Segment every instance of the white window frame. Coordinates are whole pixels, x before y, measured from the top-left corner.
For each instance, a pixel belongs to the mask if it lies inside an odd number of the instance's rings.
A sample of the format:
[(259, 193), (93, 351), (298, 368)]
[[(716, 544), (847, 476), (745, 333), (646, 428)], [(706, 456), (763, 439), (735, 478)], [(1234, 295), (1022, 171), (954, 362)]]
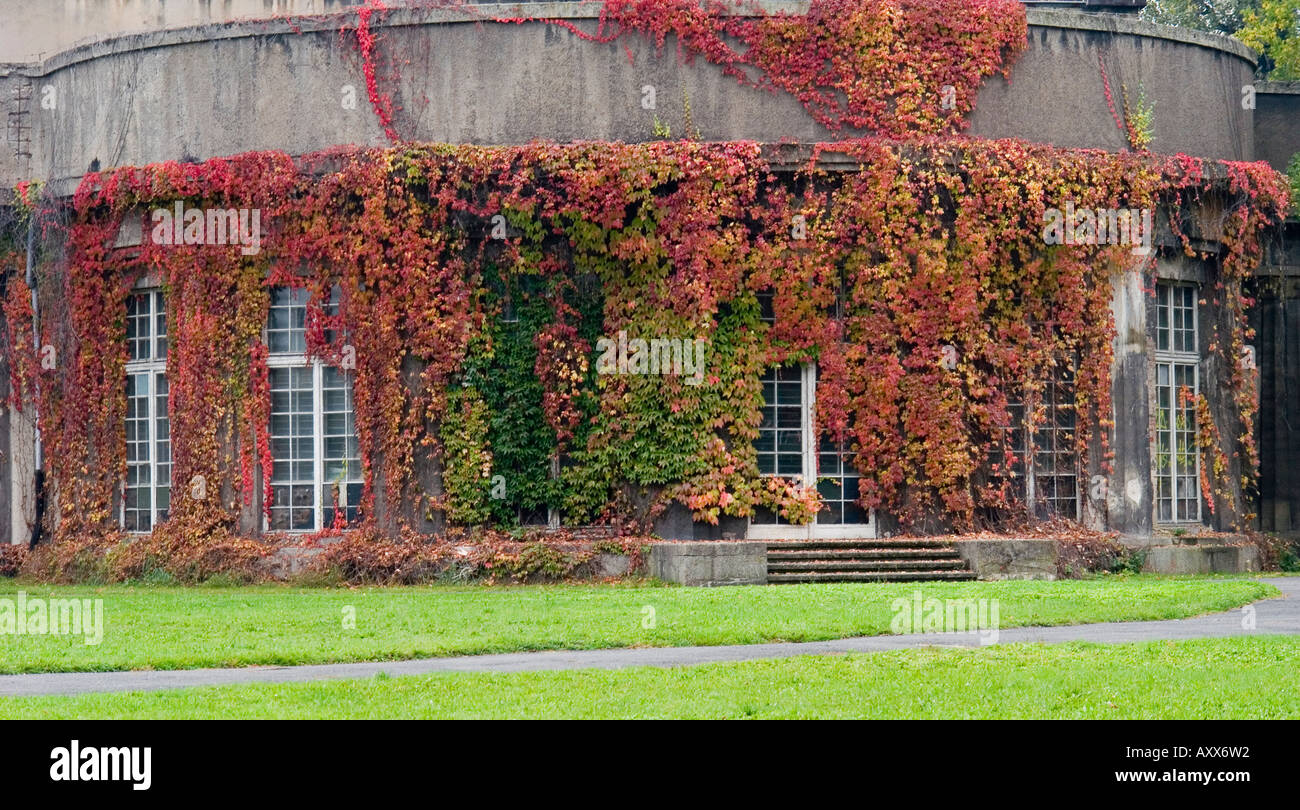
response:
[[(749, 539), (765, 540), (770, 539), (838, 539), (875, 538), (877, 534), (875, 510), (867, 510), (868, 519), (866, 523), (854, 524), (823, 524), (815, 520), (804, 526), (789, 524), (757, 524), (751, 518), (746, 535)], [(802, 471), (798, 476), (782, 475), (778, 473), (765, 474), (761, 477), (787, 477), (795, 479), (802, 486), (816, 487), (818, 479), (818, 444), (815, 427), (815, 410), (817, 379), (817, 366), (815, 362), (801, 363), (801, 395)]]
[[(789, 524), (758, 524), (750, 519), (746, 534), (747, 539), (800, 539), (877, 538), (877, 527), (875, 509), (869, 509), (867, 524), (820, 524), (816, 519), (804, 526)], [(801, 486), (807, 486), (810, 481), (815, 490), (818, 482), (818, 446), (815, 421), (815, 410), (817, 379), (817, 365), (814, 361), (801, 364), (801, 399), (802, 473), (794, 477)], [(845, 307), (846, 289), (842, 278), (831, 315), (835, 318), (843, 318)], [(775, 319), (762, 312), (765, 303), (770, 306), (774, 293), (765, 291), (757, 294), (761, 321), (771, 324)], [(761, 477), (788, 477), (778, 471)]]
[[(262, 518), (264, 530), (296, 534), (308, 534), (328, 528), (322, 518), (325, 501), (324, 495), (334, 482), (325, 480), (324, 471), (325, 436), (324, 375), (327, 363), (319, 358), (308, 358), (305, 352), (268, 353), (267, 364), (269, 370), (310, 369), (312, 382), (312, 481), (309, 485), (313, 491), (312, 528), (272, 528), (269, 512), (274, 504), (266, 504)], [(348, 501), (347, 486), (361, 482), (359, 462), (357, 472), (349, 474), (349, 479), (339, 483), (340, 504), (344, 509), (361, 506)], [(348, 411), (352, 413), (355, 430), (354, 380), (350, 370), (340, 369), (340, 373), (346, 382), (345, 393)], [(294, 480), (277, 483), (274, 479), (274, 467), (265, 473), (271, 480), (273, 491), (275, 486), (306, 486)], [(263, 341), (267, 343), (269, 324), (263, 329)], [(275, 434), (268, 432), (268, 437), (274, 440)], [(289, 332), (296, 331), (297, 327), (291, 326)], [(294, 507), (290, 506), (291, 515)]]
[[(1177, 439), (1178, 391), (1175, 372), (1178, 367), (1190, 368), (1193, 382), (1192, 395), (1199, 398), (1200, 366), (1201, 361), (1199, 337), (1199, 287), (1196, 283), (1159, 279), (1156, 284), (1157, 319), (1155, 325), (1154, 357), (1156, 366), (1153, 378), (1153, 404), (1157, 414), (1160, 408), (1159, 395), (1159, 375), (1161, 367), (1168, 367), (1171, 393), (1169, 424), (1162, 430), (1168, 434), (1170, 453), (1170, 466), (1167, 473), (1170, 483), (1171, 518), (1162, 520), (1160, 513), (1160, 479), (1165, 476), (1158, 467), (1157, 460), (1159, 449), (1158, 441), (1161, 430), (1158, 425), (1153, 425), (1152, 462), (1153, 482), (1153, 514), (1156, 525), (1165, 526), (1200, 526), (1205, 516), (1200, 483), (1202, 459), (1199, 444), (1196, 439), (1197, 427), (1194, 421), (1190, 429), (1192, 434), (1191, 451), (1194, 456), (1195, 468), (1192, 486), (1196, 506), (1194, 517), (1178, 517), (1179, 501), (1187, 498), (1180, 495), (1177, 470), (1178, 443)], [(1173, 308), (1172, 290), (1193, 289), (1191, 340), (1194, 351), (1174, 350)], [(1169, 348), (1159, 349), (1160, 326), (1158, 316), (1165, 290), (1170, 290), (1170, 320), (1167, 327), (1170, 339)]]
[[(148, 463), (127, 462), (127, 466), (147, 467), (149, 474), (148, 490), (150, 494), (149, 529), (127, 529), (127, 495), (130, 490), (127, 478), (122, 478), (119, 525), (131, 534), (148, 535), (169, 517), (172, 492), (172, 464), (170, 422), (166, 407), (161, 415), (158, 411), (157, 377), (162, 376), (165, 380), (167, 371), (166, 348), (159, 357), (159, 342), (168, 340), (166, 325), (166, 299), (162, 288), (136, 288), (128, 294), (132, 298), (143, 296), (149, 301), (148, 332), (144, 339), (149, 349), (147, 358), (128, 360), (124, 368), (123, 386), (127, 386), (129, 377), (144, 374), (148, 382), (148, 391), (144, 398), (147, 404), (144, 422), (148, 434), (146, 442), (149, 454)], [(162, 418), (168, 419), (167, 461), (159, 460), (160, 422)], [(168, 490), (168, 504), (167, 515), (162, 515), (159, 506), (159, 489)], [(159, 473), (161, 467), (166, 467), (167, 479), (165, 487), (160, 486)], [(157, 328), (159, 315), (164, 319), (162, 331)]]

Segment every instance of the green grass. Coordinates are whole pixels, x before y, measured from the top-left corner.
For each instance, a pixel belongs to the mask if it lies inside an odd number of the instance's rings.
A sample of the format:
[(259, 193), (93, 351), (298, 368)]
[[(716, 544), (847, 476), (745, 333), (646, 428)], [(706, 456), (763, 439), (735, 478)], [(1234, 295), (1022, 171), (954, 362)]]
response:
[[(7, 582), (0, 584), (0, 599), (24, 589), (29, 597), (102, 598), (104, 622), (102, 644), (89, 647), (79, 635), (0, 635), (0, 672), (89, 671), (319, 663), (533, 650), (733, 644), (816, 640), (889, 633), (892, 600), (920, 590), (926, 598), (998, 598), (1001, 627), (1176, 618), (1229, 609), (1278, 593), (1270, 584), (1246, 581), (1172, 580), (1137, 577), (1054, 582), (834, 584), (716, 588), (597, 586), (440, 587), (345, 589), (307, 589), (282, 586), (177, 588), (139, 586), (65, 587)], [(343, 625), (348, 608), (355, 611), (355, 629)], [(654, 627), (645, 627), (652, 609)]]
[(882, 718), (1300, 718), (1300, 637), (1254, 636), (1240, 638), (1116, 645), (1011, 645), (964, 650), (935, 648), (840, 656), (814, 656), (679, 668), (437, 675), (289, 684), (268, 684), (68, 697), (0, 698), (0, 718)]

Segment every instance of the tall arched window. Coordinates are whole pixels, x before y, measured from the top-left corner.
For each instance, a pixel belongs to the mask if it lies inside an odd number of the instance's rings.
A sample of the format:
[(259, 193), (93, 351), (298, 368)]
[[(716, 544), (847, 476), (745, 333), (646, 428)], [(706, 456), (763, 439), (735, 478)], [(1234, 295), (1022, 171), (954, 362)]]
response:
[(1189, 283), (1160, 282), (1156, 289), (1155, 418), (1154, 444), (1156, 520), (1162, 523), (1199, 523), (1201, 519), (1200, 461), (1197, 433), (1195, 399), (1199, 392), (1199, 372), (1200, 356), (1197, 323), (1197, 286)]
[(166, 371), (167, 343), (165, 298), (161, 290), (146, 290), (132, 293), (127, 299), (126, 326), (129, 359), (126, 365), (126, 479), (124, 483), (121, 520), (124, 530), (132, 532), (148, 532), (168, 517), (170, 504), (171, 457), (168, 412), (168, 391)]

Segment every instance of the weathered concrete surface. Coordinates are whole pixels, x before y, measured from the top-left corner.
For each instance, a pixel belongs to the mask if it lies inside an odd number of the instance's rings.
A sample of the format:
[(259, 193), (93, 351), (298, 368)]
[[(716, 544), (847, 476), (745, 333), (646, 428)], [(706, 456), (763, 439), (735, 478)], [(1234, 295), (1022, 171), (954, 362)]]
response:
[(1242, 87), (1253, 83), (1255, 53), (1233, 38), (1142, 22), (1133, 16), (1059, 10), (1029, 9), (1028, 50), (1016, 61), (1010, 82), (997, 76), (988, 80), (980, 92), (971, 120), (970, 134), (993, 138), (1014, 137), (1066, 147), (1095, 148), (1117, 151), (1128, 146), (1108, 109), (1099, 61), (1104, 65), (1116, 106), (1120, 105), (1125, 88), (1135, 104), (1139, 86), (1155, 110), (1152, 146), (1153, 152), (1242, 160), (1254, 160), (1253, 112), (1242, 108)]
[(717, 525), (694, 520), (690, 508), (673, 500), (655, 521), (653, 531), (656, 536), (670, 540), (736, 540), (745, 538), (748, 527), (748, 519), (725, 515), (720, 516)]
[[(442, 672), (506, 672), (628, 668), (638, 666), (671, 667), (812, 655), (863, 653), (937, 646), (978, 646), (984, 632), (885, 635), (816, 642), (694, 647), (535, 652), (397, 661), (279, 667), (158, 671), (94, 672), (0, 675), (0, 696), (70, 695), (97, 692), (149, 691), (173, 688), (246, 683), (283, 683), (373, 677), (381, 672), (392, 677)], [(996, 643), (1059, 643), (1075, 641), (1115, 643), (1300, 633), (1300, 578), (1277, 578), (1266, 581), (1283, 591), (1283, 597), (1264, 600), (1253, 604), (1254, 630), (1244, 629), (1241, 610), (1177, 620), (1012, 628), (999, 631)]]
[(157, 30), (276, 16), (330, 13), (361, 5), (363, 0), (193, 0), (185, 2), (161, 0), (0, 0), (0, 18), (6, 21), (0, 29), (0, 62), (30, 62), (69, 48), (81, 41), (141, 31)]
[(22, 411), (8, 409), (8, 419), (7, 452), (1, 462), (5, 475), (3, 482), (8, 490), (6, 501), (8, 508), (6, 516), (9, 523), (6, 536), (11, 544), (29, 544), (36, 521), (35, 445), (36, 441), (36, 425), (31, 405)]
[[(8, 462), (11, 457), (10, 436), (10, 407), (0, 407), (0, 515), (12, 515), (13, 494), (12, 465)], [(15, 540), (13, 521), (0, 518), (0, 546), (21, 543), (22, 536)], [(0, 402), (7, 402), (10, 395), (10, 369), (4, 360), (0, 358)]]
[(324, 548), (316, 546), (285, 546), (275, 550), (272, 554), (262, 560), (261, 565), (269, 577), (276, 580), (287, 580), (305, 573), (312, 568), (319, 556), (325, 552)]
[[(1284, 533), (1300, 532), (1300, 425), (1293, 415), (1300, 412), (1300, 222), (1293, 220), (1285, 225), (1282, 233), (1269, 244), (1267, 262), (1255, 289), (1256, 306), (1250, 309), (1251, 325), (1255, 331), (1261, 407), (1257, 418), (1260, 467), (1258, 515), (1260, 530)], [(1300, 120), (1295, 129), (1300, 132)]]
[[(96, 159), (101, 168), (170, 160), (198, 160), (256, 149), (277, 149), (298, 155), (341, 144), (383, 144), (387, 140), (368, 101), (357, 52), (339, 28), (355, 26), (354, 14), (295, 19), (260, 19), (157, 30), (172, 23), (165, 16), (147, 33), (123, 35), (49, 55), (43, 61), (0, 69), (0, 84), (28, 82), (33, 157), (22, 172), (7, 151), (0, 163), (0, 187), (31, 177), (54, 181), (55, 192), (67, 192)], [(629, 36), (608, 45), (585, 41), (569, 30), (544, 23), (494, 24), (489, 18), (527, 15), (567, 20), (593, 31), (600, 5), (558, 2), (427, 10), (397, 9), (373, 21), (380, 40), (382, 90), (393, 97), (396, 128), (405, 140), (510, 145), (539, 139), (653, 141), (656, 121), (684, 135), (688, 99), (693, 127), (703, 140), (818, 141), (831, 137), (791, 94), (742, 86), (702, 57), (684, 64), (671, 37), (661, 51), (642, 36)], [(1252, 111), (1242, 110), (1240, 88), (1252, 81), (1254, 53), (1230, 39), (1140, 23), (1129, 16), (1030, 9), (1029, 46), (1013, 70), (1013, 81), (993, 77), (980, 89), (969, 133), (986, 137), (1017, 137), (1064, 146), (1116, 150), (1125, 145), (1106, 104), (1098, 57), (1106, 64), (1113, 95), (1141, 86), (1157, 111), (1153, 150), (1246, 161), (1255, 155)], [(765, 2), (767, 8), (801, 11), (805, 2)], [(647, 109), (646, 86), (654, 87), (655, 107)], [(400, 64), (399, 77), (383, 67)]]
[(1250, 545), (1215, 545), (1164, 545), (1147, 547), (1142, 571), (1165, 574), (1247, 573), (1260, 571), (1257, 547)]
[(958, 552), (981, 580), (1021, 579), (1026, 580), (1055, 580), (1057, 575), (1057, 542), (1053, 539), (1027, 538), (1007, 538), (1003, 539), (984, 539), (960, 540), (955, 543)]
[(594, 556), (591, 562), (592, 574), (598, 578), (615, 578), (625, 576), (632, 572), (632, 559), (629, 555), (610, 553), (601, 553)]
[(1129, 272), (1114, 279), (1111, 307), (1115, 325), (1114, 354), (1111, 385), (1114, 428), (1112, 441), (1113, 459), (1111, 474), (1097, 482), (1087, 481), (1089, 504), (1105, 510), (1105, 527), (1120, 533), (1127, 543), (1142, 542), (1151, 535), (1153, 524), (1151, 457), (1150, 369), (1148, 331), (1148, 308), (1152, 302), (1144, 290), (1144, 278), (1137, 273)]
[(767, 583), (767, 543), (756, 541), (702, 541), (700, 542), (660, 543), (651, 546), (649, 556), (649, 572), (652, 577), (679, 584), (697, 586), (741, 585), (763, 584)]
[[(344, 143), (381, 144), (387, 141), (367, 101), (355, 43), (339, 30), (355, 24), (355, 14), (288, 21), (277, 15), (335, 12), (353, 0), (225, 0), (220, 4), (166, 4), (161, 0), (0, 0), (0, 17), (17, 22), (0, 35), (0, 60), (29, 63), (0, 66), (0, 98), (11, 99), (19, 84), (31, 91), (23, 113), (31, 125), (30, 160), (0, 149), (0, 190), (26, 178), (53, 179), (51, 190), (68, 194), (88, 168), (212, 157), (260, 148), (300, 154)], [(491, 15), (560, 18), (592, 30), (599, 4), (529, 3), (462, 10), (396, 10), (375, 22), (381, 41), (381, 75), (389, 58), (401, 65), (400, 77), (380, 76), (399, 109), (396, 128), (411, 140), (496, 144), (545, 139), (651, 140), (656, 119), (681, 135), (689, 97), (694, 125), (705, 140), (814, 141), (830, 137), (791, 95), (743, 87), (702, 58), (683, 65), (670, 39), (661, 53), (640, 36), (601, 46), (547, 23), (483, 24)], [(1114, 150), (1124, 146), (1104, 99), (1098, 58), (1106, 67), (1113, 95), (1141, 86), (1156, 109), (1154, 150), (1224, 158), (1284, 160), (1296, 145), (1297, 86), (1260, 82), (1255, 112), (1243, 109), (1241, 88), (1250, 83), (1255, 55), (1232, 39), (1142, 23), (1131, 16), (1030, 9), (1029, 47), (1014, 67), (1013, 82), (993, 77), (979, 91), (970, 134)], [(1117, 334), (1114, 379), (1116, 473), (1084, 512), (1139, 543), (1151, 533), (1149, 370), (1140, 279), (1116, 291)], [(20, 541), (31, 518), (30, 430), (15, 419), (8, 430), (19, 469), (11, 471), (8, 537)], [(690, 525), (673, 515), (661, 535), (688, 540), (743, 535), (743, 527)], [(1290, 529), (1300, 509), (1281, 495), (1266, 495), (1265, 518)], [(260, 504), (252, 503), (240, 518), (246, 532), (260, 526)], [(806, 2), (764, 2), (765, 8), (803, 11)], [(646, 85), (656, 88), (655, 110), (643, 107)], [(357, 100), (351, 108), (342, 103), (349, 87)], [(91, 36), (96, 41), (72, 48), (72, 42)]]
[(1265, 161), (1278, 171), (1284, 171), (1291, 156), (1300, 152), (1300, 81), (1286, 82), (1258, 82), (1256, 86), (1255, 135), (1257, 147), (1257, 159)]
[(344, 538), (340, 536), (319, 537), (310, 544), (288, 544), (277, 547), (259, 563), (266, 575), (275, 580), (287, 580), (308, 572), (315, 566), (319, 557), (326, 551), (326, 547), (341, 542)]

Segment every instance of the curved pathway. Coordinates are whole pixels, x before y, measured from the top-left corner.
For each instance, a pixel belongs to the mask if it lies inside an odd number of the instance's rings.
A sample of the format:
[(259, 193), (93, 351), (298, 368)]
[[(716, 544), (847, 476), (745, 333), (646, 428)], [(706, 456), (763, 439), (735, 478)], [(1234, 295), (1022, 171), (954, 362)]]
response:
[[(861, 637), (815, 642), (717, 646), (529, 652), (393, 661), (275, 667), (266, 666), (218, 669), (21, 674), (0, 676), (0, 696), (29, 696), (148, 690), (250, 683), (276, 683), (371, 677), (381, 672), (391, 676), (414, 675), (439, 672), (507, 672), (598, 668), (611, 669), (641, 666), (667, 667), (808, 655), (873, 652), (931, 646), (980, 646), (981, 640), (977, 634), (914, 634)], [(1046, 627), (1018, 627), (999, 631), (996, 643), (1085, 641), (1103, 643), (1124, 643), (1268, 634), (1300, 634), (1300, 577), (1260, 578), (1280, 589), (1282, 595), (1231, 611), (1178, 620), (1119, 622)]]

